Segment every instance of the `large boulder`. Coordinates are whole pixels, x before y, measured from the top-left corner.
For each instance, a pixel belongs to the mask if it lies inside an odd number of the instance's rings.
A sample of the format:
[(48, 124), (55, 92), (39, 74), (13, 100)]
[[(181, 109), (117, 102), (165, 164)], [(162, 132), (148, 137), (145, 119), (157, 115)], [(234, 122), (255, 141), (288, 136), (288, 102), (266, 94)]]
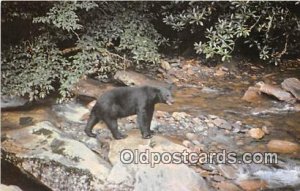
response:
[(268, 148), (270, 152), (286, 153), (290, 153), (299, 152), (300, 150), (300, 145), (296, 143), (284, 140), (270, 140), (267, 145)]
[(248, 102), (258, 102), (261, 97), (260, 92), (258, 87), (256, 87), (250, 86), (245, 93), (242, 98), (242, 100), (244, 100)]
[(112, 164), (116, 164), (119, 161), (120, 157), (120, 152), (125, 149), (133, 150), (138, 149), (140, 149), (140, 145), (142, 147), (147, 146), (151, 146), (151, 148), (164, 152), (164, 151), (169, 152), (183, 152), (187, 148), (183, 146), (175, 143), (168, 138), (165, 137), (160, 135), (155, 135), (150, 139), (143, 139), (139, 130), (135, 129), (133, 129), (128, 132), (128, 137), (125, 139), (117, 140), (113, 140), (110, 144), (109, 159)]
[(112, 84), (108, 83), (103, 83), (99, 81), (93, 79), (87, 78), (82, 78), (77, 82), (72, 90), (73, 93), (77, 96), (84, 96), (93, 98), (97, 99), (100, 96), (105, 92), (117, 87)]
[(110, 164), (97, 155), (82, 143), (66, 137), (62, 132), (53, 126), (50, 122), (44, 121), (32, 126), (20, 129), (8, 131), (2, 136), (2, 155), (3, 159), (11, 163), (24, 172), (41, 182), (45, 185), (53, 190), (102, 190), (104, 182), (109, 174), (111, 168)]
[(5, 95), (1, 95), (1, 109), (5, 109), (14, 108), (20, 107), (25, 105), (30, 101), (26, 99), (18, 96), (11, 96)]
[(299, 101), (300, 99), (300, 81), (296, 78), (288, 78), (284, 80), (281, 84), (282, 88), (289, 92)]
[(281, 101), (285, 101), (290, 103), (294, 103), (295, 102), (295, 98), (288, 92), (287, 92), (279, 87), (273, 85), (267, 84), (263, 83), (265, 82), (260, 82), (256, 84), (261, 88), (259, 90), (264, 93), (275, 97), (279, 100)]
[[(133, 162), (129, 164), (120, 162), (120, 153), (125, 149), (141, 154), (144, 153), (148, 153), (150, 158), (151, 153), (161, 154), (166, 153), (183, 152), (186, 148), (174, 142), (170, 139), (166, 137), (156, 135), (151, 139), (142, 139), (140, 134), (138, 131), (132, 130), (127, 138), (119, 141), (112, 141), (110, 147), (109, 159), (114, 165), (107, 180), (109, 185), (110, 184), (133, 186), (132, 190), (139, 191), (143, 191), (152, 190), (156, 191), (165, 190), (171, 190), (180, 191), (184, 190), (201, 191), (207, 191), (208, 188), (204, 179), (185, 164), (172, 164), (174, 163), (165, 164), (161, 162), (154, 165), (154, 164), (142, 162), (137, 158), (137, 163), (133, 161)], [(138, 155), (133, 157), (139, 157)]]
[(114, 79), (128, 86), (141, 86), (145, 85), (159, 87), (168, 87), (168, 84), (164, 82), (159, 81), (151, 78), (139, 73), (132, 71), (126, 70), (128, 71), (122, 70), (119, 71), (118, 70), (114, 76)]

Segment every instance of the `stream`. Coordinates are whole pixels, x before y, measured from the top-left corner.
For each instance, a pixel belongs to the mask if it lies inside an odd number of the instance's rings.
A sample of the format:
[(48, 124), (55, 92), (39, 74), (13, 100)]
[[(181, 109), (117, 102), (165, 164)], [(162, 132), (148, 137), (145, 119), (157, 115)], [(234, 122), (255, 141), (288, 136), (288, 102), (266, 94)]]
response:
[[(263, 96), (261, 103), (248, 103), (242, 100), (241, 98), (248, 87), (261, 80), (279, 84), (287, 77), (293, 77), (300, 78), (300, 70), (289, 70), (284, 72), (280, 71), (275, 71), (271, 76), (267, 77), (218, 80), (210, 79), (204, 84), (204, 88), (190, 87), (178, 88), (175, 94), (175, 104), (170, 107), (166, 105), (160, 104), (155, 109), (168, 112), (185, 112), (192, 115), (216, 115), (232, 123), (239, 121), (249, 127), (261, 127), (266, 126), (270, 133), (262, 139), (258, 141), (245, 136), (244, 144), (239, 145), (238, 148), (232, 148), (240, 151), (261, 152), (267, 151), (265, 146), (269, 140), (276, 139), (285, 140), (300, 143), (300, 112), (294, 111), (292, 106), (286, 103), (278, 101), (268, 96)], [(239, 176), (242, 178), (247, 176), (262, 179), (268, 182), (270, 190), (300, 190), (300, 153), (290, 155), (282, 154), (279, 155), (279, 165), (271, 165), (248, 164), (238, 165)], [(42, 104), (38, 104), (17, 110), (2, 111), (1, 116), (1, 124), (2, 132), (16, 128), (16, 129), (31, 125), (40, 121), (49, 120), (53, 123), (61, 123), (61, 118), (59, 113), (64, 107), (68, 106), (69, 117), (75, 119), (80, 117), (84, 112), (88, 112), (88, 109), (84, 107), (85, 103), (80, 101), (73, 103), (78, 107), (78, 111), (74, 108), (73, 115), (71, 111), (73, 106), (56, 104), (54, 99), (50, 98)], [(3, 168), (3, 165), (8, 165), (6, 162), (2, 163), (2, 183), (7, 184), (14, 184), (26, 190), (32, 190), (33, 183), (28, 179), (23, 178), (22, 181), (14, 181), (6, 177), (14, 177), (16, 173), (19, 177), (21, 175), (14, 170), (9, 170), (9, 168)], [(229, 140), (223, 133), (219, 137), (211, 140), (222, 144), (228, 144), (228, 149), (233, 141), (237, 141), (233, 138)], [(177, 131), (172, 133), (175, 138), (182, 139), (182, 133)], [(34, 183), (38, 185), (37, 190), (43, 190), (39, 183)], [(211, 142), (203, 139), (203, 143), (210, 144)]]

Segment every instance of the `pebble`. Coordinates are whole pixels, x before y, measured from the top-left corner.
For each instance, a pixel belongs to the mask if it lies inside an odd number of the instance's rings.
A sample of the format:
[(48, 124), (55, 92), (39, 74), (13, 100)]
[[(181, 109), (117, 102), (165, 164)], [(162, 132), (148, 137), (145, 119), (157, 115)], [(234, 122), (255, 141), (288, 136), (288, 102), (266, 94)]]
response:
[(264, 137), (265, 134), (263, 130), (259, 128), (253, 128), (248, 131), (248, 132), (251, 137), (256, 139), (260, 139)]
[(265, 134), (270, 134), (270, 132), (268, 128), (266, 127), (268, 126), (264, 126), (263, 125), (262, 130)]
[(194, 147), (193, 146), (193, 143), (188, 140), (184, 140), (182, 143), (185, 147), (190, 148)]
[(189, 133), (191, 132), (187, 133), (186, 134), (186, 138), (192, 141), (195, 140), (197, 140), (197, 135), (193, 133)]
[(221, 182), (225, 180), (226, 179), (222, 176), (218, 175), (214, 175), (213, 178), (213, 180), (217, 182)]

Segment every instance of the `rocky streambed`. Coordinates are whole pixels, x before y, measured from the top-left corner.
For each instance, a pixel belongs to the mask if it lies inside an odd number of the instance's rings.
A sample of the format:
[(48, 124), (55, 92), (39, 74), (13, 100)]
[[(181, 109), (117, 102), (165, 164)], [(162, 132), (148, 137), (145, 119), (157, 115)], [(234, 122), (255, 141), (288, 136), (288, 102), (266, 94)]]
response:
[[(116, 84), (103, 84), (94, 80), (82, 80), (74, 90), (78, 99), (62, 104), (58, 104), (49, 99), (45, 104), (17, 107), (27, 103), (22, 99), (17, 99), (19, 104), (13, 103), (13, 109), (2, 111), (1, 118), (1, 140), (2, 182), (1, 189), (14, 190), (135, 190), (220, 190), (228, 191), (233, 190), (300, 190), (300, 147), (299, 143), (300, 133), (300, 118), (297, 103), (280, 102), (263, 94), (254, 102), (248, 102), (241, 99), (249, 86), (253, 85), (262, 80), (266, 83), (284, 80), (276, 78), (273, 80), (265, 77), (265, 72), (258, 76), (251, 74), (251, 70), (246, 74), (240, 76), (228, 67), (214, 68), (202, 68), (190, 60), (178, 63), (169, 61), (169, 67), (165, 62), (160, 73), (157, 77), (162, 80), (154, 82), (163, 86), (163, 81), (174, 82), (177, 87), (175, 94), (176, 103), (171, 107), (164, 105), (158, 105), (150, 128), (155, 131), (155, 136), (149, 140), (142, 139), (136, 125), (136, 116), (131, 116), (118, 121), (120, 129), (129, 136), (122, 140), (113, 140), (109, 130), (101, 123), (97, 124), (94, 130), (98, 135), (96, 139), (87, 137), (83, 131), (93, 99), (109, 89), (114, 88)], [(243, 163), (232, 164), (219, 162), (208, 164), (199, 162), (191, 164), (156, 164), (153, 169), (150, 164), (125, 164), (120, 161), (120, 153), (125, 149), (136, 150), (139, 154), (148, 151), (156, 153), (181, 153), (185, 151), (193, 153), (237, 153), (236, 159), (241, 159), (243, 152), (256, 153), (274, 152), (278, 153), (278, 160), (277, 164)], [(154, 79), (140, 74), (136, 76), (131, 72), (127, 75), (122, 71), (115, 78), (127, 85), (140, 85), (152, 83)], [(297, 77), (294, 71), (283, 77)], [(15, 169), (19, 169), (18, 178), (14, 179), (17, 173)], [(272, 78), (277, 75), (273, 73)]]

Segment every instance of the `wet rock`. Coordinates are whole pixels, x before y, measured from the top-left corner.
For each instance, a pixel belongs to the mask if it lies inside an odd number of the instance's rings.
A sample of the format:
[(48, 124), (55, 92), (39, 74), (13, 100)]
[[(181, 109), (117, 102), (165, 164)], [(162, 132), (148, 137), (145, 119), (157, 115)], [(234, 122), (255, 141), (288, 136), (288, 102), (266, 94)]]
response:
[(209, 115), (207, 116), (211, 119), (217, 119), (219, 117), (215, 115)]
[(1, 95), (1, 109), (5, 109), (14, 108), (20, 107), (25, 105), (30, 101), (26, 99), (18, 96), (13, 96)]
[(213, 123), (220, 128), (224, 129), (231, 130), (232, 128), (231, 124), (226, 121), (226, 120), (219, 118), (216, 119), (215, 120), (214, 118)]
[(252, 86), (250, 87), (249, 87), (247, 91), (245, 93), (242, 98), (242, 100), (244, 100), (248, 102), (259, 102), (257, 101), (261, 98), (260, 93), (260, 91), (258, 87), (254, 87)]
[(169, 63), (170, 62), (164, 61), (166, 60), (161, 60), (160, 65), (161, 63), (161, 68), (162, 68), (167, 71), (171, 69), (171, 67)]
[(26, 126), (33, 125), (33, 118), (31, 117), (20, 117), (19, 120), (19, 124), (22, 126)]
[(76, 94), (74, 95), (81, 97), (79, 96), (91, 97), (96, 99), (102, 95), (103, 93), (108, 91), (116, 87), (115, 85), (101, 82), (97, 80), (95, 80), (88, 78), (82, 78), (80, 81), (75, 84), (73, 90), (72, 88), (72, 93)]
[(267, 126), (263, 126), (262, 129), (262, 131), (266, 134), (270, 134), (270, 132)]
[(300, 145), (296, 143), (288, 141), (282, 140), (272, 140), (268, 142), (267, 146), (269, 151), (271, 152), (286, 153), (286, 154), (289, 153), (299, 152), (300, 150)]
[(8, 187), (8, 185), (0, 184), (0, 190), (3, 191), (22, 191), (22, 189), (21, 189), (17, 186), (13, 185), (9, 185)]
[(251, 137), (255, 139), (259, 139), (263, 138), (265, 134), (263, 130), (259, 128), (253, 128), (249, 130), (248, 133)]
[(293, 111), (295, 111), (295, 107), (291, 106), (290, 104), (286, 104), (286, 105), (278, 107), (264, 108), (255, 108), (251, 110), (251, 114), (254, 115), (259, 115), (276, 114), (281, 114)]
[(224, 69), (223, 67), (219, 68), (214, 74), (214, 76), (218, 77), (222, 77), (226, 75), (227, 73)]
[(242, 126), (241, 128), (242, 124), (242, 122), (240, 121), (236, 121), (236, 122), (232, 124), (232, 127), (235, 129), (241, 130)]
[(215, 187), (219, 190), (222, 191), (241, 191), (241, 189), (236, 185), (232, 183), (223, 181), (219, 183), (217, 183)]
[(78, 123), (85, 123), (85, 122), (81, 120), (85, 119), (85, 115), (90, 113), (89, 109), (78, 103), (74, 102), (68, 102), (70, 103), (58, 104), (53, 106), (53, 111), (56, 112), (57, 115), (67, 120)]
[(206, 93), (212, 93), (216, 94), (219, 93), (219, 90), (208, 87), (203, 87), (201, 90), (201, 92)]
[(300, 81), (296, 78), (287, 78), (289, 79), (285, 79), (281, 84), (282, 88), (289, 92), (299, 101), (300, 99)]
[(229, 179), (236, 179), (238, 177), (237, 172), (238, 174), (238, 170), (232, 166), (231, 165), (223, 164), (219, 164), (217, 167), (217, 168), (221, 175)]
[(266, 181), (262, 180), (242, 180), (238, 182), (238, 184), (243, 190), (248, 191), (257, 191), (266, 189), (268, 185)]
[(3, 159), (11, 163), (24, 172), (41, 182), (45, 185), (53, 190), (100, 190), (103, 188), (103, 184), (109, 173), (111, 167), (109, 163), (108, 163), (89, 149), (82, 143), (65, 137), (63, 133), (48, 122), (40, 122), (33, 126), (6, 132), (6, 138), (2, 142), (2, 155)]
[(266, 94), (271, 95), (275, 97), (279, 100), (284, 101), (291, 103), (293, 103), (295, 102), (295, 98), (293, 98), (291, 94), (285, 91), (279, 87), (273, 85), (267, 84), (263, 83), (265, 82), (260, 82), (256, 84), (259, 86), (260, 86), (260, 91)]
[(114, 79), (128, 86), (141, 86), (146, 85), (150, 86), (163, 87), (168, 87), (169, 85), (167, 83), (153, 79), (149, 77), (139, 73), (132, 71), (126, 70), (128, 71), (122, 70), (119, 71), (118, 70), (114, 76)]

